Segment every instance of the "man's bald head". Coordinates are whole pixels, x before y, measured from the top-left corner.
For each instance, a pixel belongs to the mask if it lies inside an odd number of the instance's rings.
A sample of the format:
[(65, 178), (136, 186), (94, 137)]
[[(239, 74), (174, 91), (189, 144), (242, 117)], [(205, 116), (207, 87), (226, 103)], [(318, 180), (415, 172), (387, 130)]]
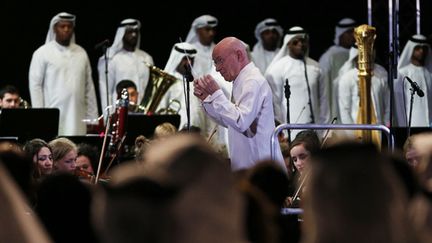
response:
[(240, 40), (234, 37), (226, 37), (219, 42), (215, 47), (212, 55), (217, 71), (220, 72), (226, 81), (233, 81), (238, 75), (241, 70), (250, 62), (246, 49), (246, 45)]
[(216, 50), (216, 49), (220, 49), (224, 50), (228, 52), (240, 51), (241, 52), (247, 57), (246, 46), (242, 41), (235, 37), (227, 37), (223, 39), (215, 46), (215, 52)]

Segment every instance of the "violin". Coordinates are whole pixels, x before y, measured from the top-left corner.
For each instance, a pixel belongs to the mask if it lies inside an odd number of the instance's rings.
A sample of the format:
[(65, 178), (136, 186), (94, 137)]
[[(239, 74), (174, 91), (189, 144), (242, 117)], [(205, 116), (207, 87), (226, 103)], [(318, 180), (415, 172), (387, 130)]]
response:
[[(75, 176), (76, 176), (80, 179), (90, 183), (92, 184), (96, 184), (95, 183), (96, 176), (92, 173), (85, 170), (77, 166), (74, 172)], [(102, 182), (106, 183), (110, 181), (111, 177), (105, 174), (102, 174), (99, 178), (98, 182)]]
[(76, 167), (74, 173), (74, 175), (78, 177), (80, 179), (87, 181), (91, 183), (94, 183), (95, 178), (94, 174), (85, 170), (80, 167)]

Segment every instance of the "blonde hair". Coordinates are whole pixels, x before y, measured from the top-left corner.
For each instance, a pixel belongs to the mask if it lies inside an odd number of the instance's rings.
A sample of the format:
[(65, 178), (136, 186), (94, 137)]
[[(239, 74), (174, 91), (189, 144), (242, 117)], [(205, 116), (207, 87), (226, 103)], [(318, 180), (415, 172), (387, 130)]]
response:
[(75, 143), (70, 140), (66, 138), (58, 138), (49, 142), (49, 146), (51, 147), (54, 164), (65, 156), (71, 151), (73, 150), (77, 151), (77, 147)]
[(175, 126), (170, 123), (166, 122), (159, 125), (155, 128), (154, 134), (154, 138), (158, 138), (165, 137), (173, 135), (177, 133), (177, 130)]

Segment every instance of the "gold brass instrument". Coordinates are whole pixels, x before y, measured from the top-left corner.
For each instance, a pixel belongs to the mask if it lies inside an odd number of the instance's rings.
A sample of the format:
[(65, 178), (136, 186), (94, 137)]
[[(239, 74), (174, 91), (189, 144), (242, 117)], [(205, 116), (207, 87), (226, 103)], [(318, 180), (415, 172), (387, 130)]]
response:
[[(173, 115), (178, 114), (181, 108), (181, 104), (179, 100), (175, 99), (171, 99), (173, 100), (170, 100), (168, 106), (164, 108), (161, 108), (155, 112), (155, 114), (166, 115)], [(143, 105), (139, 105), (133, 104), (130, 103), (128, 107), (129, 109), (129, 111), (137, 113), (146, 113), (146, 109)]]
[(30, 103), (26, 100), (20, 97), (19, 109), (20, 108), (26, 109), (31, 108), (31, 107)]
[[(359, 94), (360, 98), (359, 105), (359, 109), (357, 117), (357, 124), (377, 124), (377, 119), (371, 95), (371, 81), (373, 74), (373, 68), (374, 64), (373, 55), (374, 43), (376, 36), (376, 30), (374, 27), (366, 25), (362, 25), (354, 29), (354, 34), (358, 47), (358, 62)], [(356, 137), (357, 137), (364, 142), (372, 142), (375, 144), (379, 145), (380, 143), (379, 133), (375, 131), (373, 132), (369, 130), (361, 130), (356, 132)]]
[[(163, 97), (171, 86), (176, 82), (178, 82), (178, 80), (175, 76), (171, 75), (159, 68), (155, 66), (145, 62), (145, 65), (149, 67), (150, 74), (150, 78), (148, 86), (150, 87), (150, 91), (146, 89), (145, 97), (141, 103), (137, 108), (137, 112), (143, 112), (148, 115), (154, 114), (158, 114), (159, 111), (156, 110), (160, 103)], [(170, 104), (174, 102), (181, 103), (179, 101), (170, 101)], [(169, 110), (169, 107), (165, 108), (165, 112)], [(176, 109), (170, 109), (175, 111)], [(178, 112), (180, 108), (176, 111)]]
[(170, 100), (168, 106), (164, 108), (160, 108), (156, 113), (156, 114), (173, 115), (178, 114), (181, 108), (181, 104), (179, 100), (175, 99), (171, 99), (173, 100)]

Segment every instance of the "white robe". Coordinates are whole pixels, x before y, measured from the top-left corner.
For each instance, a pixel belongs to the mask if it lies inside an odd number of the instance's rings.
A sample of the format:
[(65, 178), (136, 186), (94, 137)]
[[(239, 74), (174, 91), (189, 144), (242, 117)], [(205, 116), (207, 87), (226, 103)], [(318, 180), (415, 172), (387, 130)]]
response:
[[(359, 107), (359, 99), (360, 101), (358, 83), (358, 70), (355, 68), (348, 71), (341, 76), (339, 80), (339, 95), (338, 99), (339, 103), (341, 122), (343, 124), (356, 124)], [(389, 124), (390, 105), (390, 94), (388, 86), (388, 82), (387, 71), (382, 67), (376, 64), (374, 70), (374, 74), (371, 80), (371, 96), (377, 120), (377, 124), (385, 125)]]
[(257, 44), (251, 53), (252, 60), (255, 64), (260, 70), (262, 74), (265, 74), (265, 72), (267, 68), (277, 53), (279, 52), (280, 48), (278, 48), (274, 51), (268, 51), (264, 49), (262, 45)]
[[(202, 128), (202, 135), (208, 138), (216, 128), (215, 133), (210, 141), (210, 143), (214, 145), (219, 152), (223, 153), (223, 156), (230, 157), (227, 150), (228, 144), (228, 137), (226, 128), (217, 124), (213, 120), (208, 118), (204, 111), (201, 107), (201, 103), (197, 97), (193, 95), (193, 83), (190, 83), (190, 122), (191, 126), (196, 126)], [(157, 109), (158, 110), (168, 107), (171, 101), (175, 100), (179, 101), (181, 106), (178, 114), (181, 116), (180, 129), (184, 128), (187, 124), (187, 114), (185, 94), (186, 87), (181, 74), (177, 72), (171, 73), (171, 74), (179, 79), (171, 86), (163, 97)], [(214, 70), (211, 74), (218, 83), (226, 97), (230, 97), (230, 91), (232, 87), (230, 83), (220, 79), (220, 74)]]
[[(183, 81), (182, 75), (176, 71), (176, 72), (170, 74), (174, 76), (178, 79), (167, 91), (163, 97), (157, 109), (157, 110), (162, 109), (169, 107), (171, 101), (175, 100), (179, 101), (180, 105), (179, 115), (181, 116), (180, 123), (180, 129), (184, 128), (187, 124), (187, 114), (185, 93), (187, 86)], [(201, 108), (201, 103), (197, 97), (193, 95), (193, 84), (192, 82), (189, 83), (190, 111), (190, 125), (193, 126), (201, 127), (204, 119), (205, 115)], [(177, 104), (172, 104), (173, 108)]]
[(117, 99), (116, 85), (121, 81), (126, 79), (133, 81), (136, 85), (139, 93), (138, 100), (139, 104), (143, 98), (145, 90), (149, 81), (149, 68), (145, 64), (145, 62), (153, 65), (153, 60), (151, 56), (145, 52), (137, 48), (134, 52), (130, 52), (123, 49), (118, 52), (110, 59), (108, 59), (108, 88), (110, 104), (107, 104), (107, 95), (105, 69), (105, 60), (103, 56), (99, 59), (98, 65), (99, 81), (99, 86), (102, 109), (104, 109), (109, 105), (114, 105)]
[(430, 127), (432, 120), (432, 75), (426, 68), (413, 65), (414, 64), (409, 64), (399, 69), (399, 78), (395, 80), (394, 86), (395, 94), (395, 108), (396, 126), (407, 126), (408, 124), (411, 93), (410, 89), (412, 85), (406, 80), (402, 80), (406, 75), (418, 84), (420, 88), (424, 91), (424, 97), (419, 97), (416, 93), (414, 97), (411, 126), (416, 127)]
[[(231, 157), (231, 166), (232, 170), (238, 170), (252, 167), (260, 160), (269, 159), (271, 155), (270, 146), (271, 137), (275, 127), (274, 117), (272, 103), (272, 98), (271, 89), (257, 67), (251, 62), (242, 69), (237, 77), (233, 82), (233, 86), (231, 100), (227, 99), (222, 90), (220, 89), (203, 101), (203, 106), (208, 115), (214, 119), (219, 124), (228, 128), (229, 149)], [(274, 145), (278, 151), (276, 155), (276, 161), (285, 172), (286, 170), (278, 143)]]
[[(286, 78), (290, 86), (290, 105), (289, 109), (290, 113), (290, 123), (311, 123), (311, 110), (309, 104), (308, 90), (305, 75), (305, 69), (303, 61), (291, 57), (286, 55), (267, 68), (265, 76), (272, 90), (273, 96), (273, 103), (275, 118), (282, 123), (287, 123), (287, 100), (285, 96), (284, 89)], [(312, 105), (312, 111), (315, 119), (315, 123), (320, 123), (324, 124), (329, 123), (329, 112), (327, 96), (327, 88), (325, 83), (318, 63), (310, 58), (306, 58), (306, 62), (307, 74), (310, 88)]]
[(194, 62), (194, 69), (199, 71), (198, 76), (205, 75), (211, 73), (212, 67), (213, 69), (212, 53), (215, 46), (213, 42), (210, 46), (206, 46), (202, 45), (199, 41), (197, 41), (193, 43), (190, 43), (196, 48), (197, 52)]
[(29, 72), (29, 88), (33, 107), (60, 108), (59, 135), (82, 135), (86, 134), (86, 124), (81, 120), (86, 119), (96, 119), (98, 115), (96, 98), (94, 86), (92, 79), (90, 62), (86, 52), (83, 48), (75, 44), (71, 44), (67, 47), (59, 45), (56, 41), (51, 41), (37, 49), (34, 53), (31, 62)]
[(343, 64), (348, 60), (349, 54), (349, 49), (337, 45), (333, 45), (321, 56), (319, 60), (319, 64), (322, 70), (326, 80), (328, 89), (327, 92), (327, 96), (329, 100), (331, 118), (339, 117), (338, 110), (338, 102), (337, 98), (338, 86), (336, 79), (339, 71)]

